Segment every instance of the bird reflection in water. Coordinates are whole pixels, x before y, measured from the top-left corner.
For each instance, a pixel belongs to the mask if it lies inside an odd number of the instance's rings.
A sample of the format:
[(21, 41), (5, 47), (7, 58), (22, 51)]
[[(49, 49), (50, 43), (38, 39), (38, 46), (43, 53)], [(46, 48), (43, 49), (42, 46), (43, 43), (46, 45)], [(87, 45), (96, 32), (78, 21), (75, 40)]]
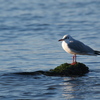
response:
[(84, 89), (82, 90), (83, 83), (78, 79), (74, 78), (68, 79), (69, 78), (64, 78), (64, 81), (62, 85), (61, 83), (63, 92), (62, 95), (62, 97), (66, 99), (66, 100), (70, 100), (73, 99), (71, 100), (75, 99), (78, 100), (79, 99), (83, 99), (83, 94), (82, 96), (83, 91), (86, 91)]

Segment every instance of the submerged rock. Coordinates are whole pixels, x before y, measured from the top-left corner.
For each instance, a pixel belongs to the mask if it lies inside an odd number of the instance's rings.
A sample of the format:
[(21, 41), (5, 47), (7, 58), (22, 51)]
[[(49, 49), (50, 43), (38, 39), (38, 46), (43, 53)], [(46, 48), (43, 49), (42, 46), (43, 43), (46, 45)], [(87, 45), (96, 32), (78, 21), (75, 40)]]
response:
[(65, 64), (60, 64), (62, 65), (58, 66), (55, 68), (48, 71), (42, 71), (28, 72), (19, 72), (14, 74), (25, 75), (40, 75), (41, 74), (49, 76), (82, 76), (89, 72), (89, 69), (85, 64), (81, 63), (77, 63), (74, 65), (69, 64), (67, 63), (63, 63)]

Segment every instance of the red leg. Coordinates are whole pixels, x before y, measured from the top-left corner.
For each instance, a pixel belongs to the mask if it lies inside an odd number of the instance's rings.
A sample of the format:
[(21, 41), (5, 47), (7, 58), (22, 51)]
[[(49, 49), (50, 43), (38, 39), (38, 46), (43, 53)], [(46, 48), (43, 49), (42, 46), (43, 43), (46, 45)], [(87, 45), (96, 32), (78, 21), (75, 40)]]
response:
[(73, 57), (73, 61), (71, 65), (77, 64), (76, 63), (76, 53)]
[(74, 63), (74, 54), (73, 57), (73, 62), (71, 63)]
[(75, 63), (76, 61), (76, 53), (75, 55)]

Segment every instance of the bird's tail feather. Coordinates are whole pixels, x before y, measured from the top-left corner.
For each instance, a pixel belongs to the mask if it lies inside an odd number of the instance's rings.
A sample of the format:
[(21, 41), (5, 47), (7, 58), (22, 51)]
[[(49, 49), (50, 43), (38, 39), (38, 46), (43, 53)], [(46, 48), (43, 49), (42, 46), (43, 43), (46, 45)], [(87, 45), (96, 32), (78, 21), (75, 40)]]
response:
[(95, 54), (100, 55), (100, 51), (95, 51), (94, 50)]

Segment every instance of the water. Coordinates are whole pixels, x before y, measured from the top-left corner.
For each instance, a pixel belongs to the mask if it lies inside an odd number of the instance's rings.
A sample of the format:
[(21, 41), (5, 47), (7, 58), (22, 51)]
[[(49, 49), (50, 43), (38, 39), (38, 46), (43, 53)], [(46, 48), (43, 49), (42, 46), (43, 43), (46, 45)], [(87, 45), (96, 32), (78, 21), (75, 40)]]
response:
[(100, 98), (100, 56), (78, 56), (78, 61), (86, 64), (90, 68), (90, 72), (86, 75), (82, 77), (53, 77), (41, 75), (31, 76), (17, 75), (12, 73), (21, 72), (30, 72), (40, 70), (48, 70), (54, 68), (59, 65), (66, 62), (71, 62), (72, 59), (70, 54), (67, 54), (61, 47), (61, 43), (57, 41), (64, 35), (69, 34), (75, 38), (80, 40), (96, 50), (100, 50), (99, 46), (100, 40), (100, 0), (89, 0), (85, 1), (81, 0), (48, 0), (50, 1), (44, 0), (15, 0), (17, 1), (11, 0), (0, 0), (0, 100), (99, 100)]

